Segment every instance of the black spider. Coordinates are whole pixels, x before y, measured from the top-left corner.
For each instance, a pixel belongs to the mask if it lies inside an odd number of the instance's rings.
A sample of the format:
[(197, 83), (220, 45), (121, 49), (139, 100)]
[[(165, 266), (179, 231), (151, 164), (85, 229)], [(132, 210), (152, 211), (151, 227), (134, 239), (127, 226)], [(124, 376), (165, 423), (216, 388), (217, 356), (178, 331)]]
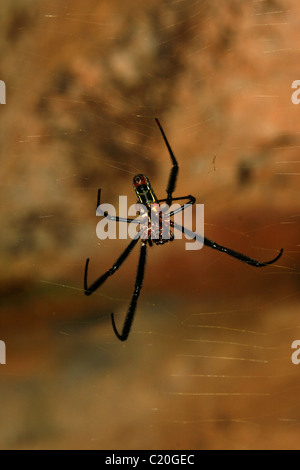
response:
[[(128, 310), (121, 334), (118, 331), (115, 322), (113, 312), (111, 316), (113, 329), (119, 340), (124, 341), (127, 339), (131, 329), (138, 300), (143, 283), (146, 258), (147, 245), (151, 246), (163, 244), (169, 241), (173, 241), (174, 237), (171, 231), (169, 239), (164, 238), (162, 234), (164, 219), (161, 215), (157, 227), (156, 236), (151, 235), (151, 231), (147, 229), (151, 226), (151, 207), (159, 204), (163, 202), (170, 206), (173, 201), (187, 200), (188, 202), (166, 216), (168, 218), (194, 204), (196, 200), (193, 196), (179, 197), (173, 198), (179, 167), (176, 159), (160, 123), (158, 119), (156, 120), (170, 155), (172, 162), (172, 167), (169, 178), (167, 189), (167, 198), (158, 200), (152, 188), (148, 178), (144, 175), (136, 175), (133, 180), (133, 186), (138, 198), (138, 202), (144, 205), (147, 209), (146, 217), (148, 221), (144, 227), (146, 226), (146, 235), (145, 230), (140, 230), (111, 268), (94, 282), (89, 288), (87, 282), (89, 259), (87, 259), (84, 277), (84, 289), (87, 296), (91, 295), (94, 292), (111, 276), (118, 270), (137, 244), (139, 239), (141, 239), (141, 248), (133, 296)], [(227, 254), (254, 267), (263, 267), (274, 263), (282, 256), (283, 248), (273, 260), (266, 262), (260, 262), (240, 253), (222, 246), (177, 224), (173, 220), (168, 219), (171, 226), (181, 231), (189, 236), (203, 243), (207, 246)], [(101, 190), (99, 190), (97, 203), (98, 213), (110, 219), (118, 222), (137, 223), (134, 219), (115, 217), (103, 212), (99, 208), (100, 204)]]

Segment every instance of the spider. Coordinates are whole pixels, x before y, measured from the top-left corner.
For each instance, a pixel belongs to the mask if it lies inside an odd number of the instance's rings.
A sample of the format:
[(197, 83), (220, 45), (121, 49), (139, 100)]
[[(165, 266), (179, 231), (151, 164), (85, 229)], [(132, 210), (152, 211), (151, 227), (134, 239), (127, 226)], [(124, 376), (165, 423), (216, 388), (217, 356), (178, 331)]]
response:
[[(134, 290), (132, 298), (123, 326), (121, 334), (117, 329), (113, 313), (111, 314), (112, 326), (115, 334), (120, 341), (126, 341), (130, 333), (133, 322), (138, 300), (143, 284), (146, 260), (147, 246), (160, 245), (174, 240), (174, 236), (171, 231), (169, 239), (162, 238), (162, 228), (163, 220), (160, 216), (158, 231), (154, 238), (149, 230), (149, 235), (146, 240), (144, 231), (140, 230), (110, 269), (100, 276), (89, 288), (87, 284), (89, 258), (86, 262), (84, 278), (84, 290), (86, 295), (89, 296), (99, 288), (103, 283), (119, 269), (137, 244), (141, 238), (141, 245)], [(155, 120), (161, 133), (171, 158), (172, 165), (166, 190), (167, 194), (167, 198), (159, 200), (156, 196), (148, 178), (145, 175), (139, 174), (133, 177), (133, 187), (138, 198), (138, 202), (144, 205), (147, 209), (148, 226), (151, 227), (151, 207), (159, 204), (163, 202), (170, 206), (173, 201), (188, 201), (172, 212), (168, 213), (168, 217), (172, 217), (174, 214), (184, 210), (195, 203), (196, 199), (192, 195), (181, 197), (173, 197), (173, 193), (175, 189), (179, 168), (177, 161), (162, 127), (157, 117)], [(243, 262), (255, 267), (263, 267), (273, 264), (282, 256), (283, 248), (273, 260), (265, 262), (260, 262), (240, 253), (220, 245), (209, 239), (199, 235), (177, 224), (172, 220), (170, 220), (170, 226), (175, 228), (186, 234), (190, 237), (201, 241), (204, 245), (229, 255)], [(129, 223), (134, 222), (134, 219), (110, 216), (107, 212), (100, 214), (111, 220)], [(97, 208), (100, 206), (101, 188), (98, 192)]]

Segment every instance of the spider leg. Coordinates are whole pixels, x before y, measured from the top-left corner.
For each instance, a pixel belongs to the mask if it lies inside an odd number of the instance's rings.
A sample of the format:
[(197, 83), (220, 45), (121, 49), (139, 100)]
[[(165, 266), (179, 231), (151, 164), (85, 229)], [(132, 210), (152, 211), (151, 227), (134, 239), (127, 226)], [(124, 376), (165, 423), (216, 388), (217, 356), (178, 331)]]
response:
[(235, 251), (228, 248), (222, 246), (204, 237), (204, 244), (209, 247), (217, 250), (227, 254), (235, 258), (252, 266), (257, 267), (264, 267), (272, 264), (279, 260), (279, 259), (282, 255), (283, 251), (283, 249), (281, 249), (278, 255), (273, 259), (269, 261), (265, 262), (260, 262), (254, 259)]
[(84, 281), (84, 290), (86, 295), (89, 296), (94, 292), (106, 281), (108, 277), (112, 276), (121, 266), (126, 259), (132, 251), (138, 241), (140, 237), (139, 232), (136, 236), (127, 247), (114, 264), (109, 270), (100, 277), (88, 288), (87, 281), (88, 273), (89, 259), (87, 259), (85, 268)]
[(98, 191), (97, 202), (97, 206), (96, 208), (97, 210), (100, 205), (102, 203), (100, 202), (101, 198), (101, 188), (99, 188)]
[(166, 136), (162, 127), (159, 120), (156, 118), (155, 120), (160, 130), (170, 155), (172, 162), (173, 166), (172, 166), (169, 178), (167, 189), (167, 203), (170, 207), (170, 205), (172, 201), (172, 196), (175, 189), (178, 173), (179, 169), (177, 161), (175, 156)]
[(130, 332), (132, 325), (137, 304), (138, 299), (140, 294), (143, 282), (146, 260), (146, 247), (147, 247), (146, 243), (142, 243), (141, 248), (136, 278), (133, 296), (127, 313), (121, 335), (118, 331), (115, 322), (113, 312), (111, 315), (113, 329), (117, 337), (121, 341), (126, 341)]
[(220, 245), (213, 241), (205, 237), (199, 235), (179, 225), (172, 221), (172, 226), (176, 228), (191, 237), (196, 239), (201, 242), (204, 242), (204, 245), (217, 250), (237, 259), (252, 266), (257, 267), (264, 267), (272, 264), (279, 260), (283, 253), (283, 249), (281, 249), (278, 255), (273, 259), (269, 261), (265, 262), (260, 262), (243, 254)]
[(98, 210), (97, 211), (99, 215), (105, 217), (110, 220), (118, 222), (134, 223), (136, 224), (143, 223), (143, 221), (138, 219), (124, 218), (123, 218), (116, 216), (112, 216), (110, 215), (106, 212), (104, 212), (98, 208)]
[[(190, 206), (195, 204), (196, 200), (196, 198), (190, 195), (185, 197), (180, 197), (172, 198), (172, 202), (175, 201), (184, 200), (188, 200), (189, 202), (183, 205), (179, 208), (167, 214), (167, 216), (171, 217), (172, 216), (186, 209)], [(167, 202), (167, 199), (162, 199), (157, 201), (159, 202), (157, 203), (166, 202)]]

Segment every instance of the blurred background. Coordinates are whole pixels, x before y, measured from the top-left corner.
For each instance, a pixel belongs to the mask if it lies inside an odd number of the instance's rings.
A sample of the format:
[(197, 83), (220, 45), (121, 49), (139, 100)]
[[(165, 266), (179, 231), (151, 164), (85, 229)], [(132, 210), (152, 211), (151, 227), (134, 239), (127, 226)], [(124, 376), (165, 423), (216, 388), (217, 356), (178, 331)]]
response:
[[(0, 365), (0, 448), (5, 449), (253, 449), (299, 448), (300, 409), (298, 400), (300, 368), (291, 363), (291, 343), (300, 338), (299, 303), (300, 224), (299, 193), (300, 107), (291, 102), (293, 80), (299, 79), (300, 11), (297, 0), (151, 0), (143, 3), (136, 0), (16, 0), (12, 2), (0, 0), (0, 77), (7, 85), (7, 105), (0, 105), (1, 195), (0, 338), (7, 346), (7, 365)], [(130, 337), (124, 344), (117, 340), (111, 327), (110, 312), (115, 312), (117, 326), (121, 329), (133, 290), (138, 256), (138, 247), (119, 271), (89, 299), (83, 295), (83, 277), (86, 258), (90, 257), (90, 283), (107, 270), (127, 245), (127, 240), (99, 240), (96, 236), (96, 203), (98, 187), (102, 187), (102, 201), (117, 205), (119, 195), (127, 195), (129, 204), (136, 202), (131, 182), (135, 173), (147, 173), (158, 197), (164, 198), (170, 169), (170, 159), (154, 118), (159, 118), (181, 166), (175, 196), (194, 195), (205, 207), (205, 236), (264, 262), (275, 257), (282, 247), (285, 255), (274, 265), (259, 270), (205, 247), (198, 252), (186, 251), (184, 240), (149, 249), (144, 284)]]

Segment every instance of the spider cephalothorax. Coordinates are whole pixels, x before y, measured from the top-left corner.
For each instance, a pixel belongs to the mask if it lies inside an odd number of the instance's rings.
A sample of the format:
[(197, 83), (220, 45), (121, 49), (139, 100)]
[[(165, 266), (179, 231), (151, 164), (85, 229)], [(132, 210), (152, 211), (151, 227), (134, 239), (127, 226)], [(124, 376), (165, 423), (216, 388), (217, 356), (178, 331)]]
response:
[[(188, 229), (175, 223), (171, 218), (173, 215), (185, 210), (197, 201), (192, 195), (173, 198), (179, 167), (176, 159), (159, 121), (156, 119), (158, 125), (170, 155), (172, 163), (167, 189), (167, 198), (158, 200), (147, 176), (140, 174), (136, 175), (133, 180), (133, 186), (138, 199), (138, 203), (142, 205), (140, 213), (141, 221), (140, 226), (140, 230), (111, 268), (94, 282), (89, 288), (87, 284), (87, 279), (89, 260), (87, 260), (85, 269), (84, 284), (85, 294), (88, 296), (97, 290), (106, 280), (110, 276), (116, 272), (127, 258), (140, 239), (141, 241), (141, 248), (134, 291), (121, 334), (117, 330), (113, 313), (112, 316), (112, 323), (115, 334), (122, 341), (126, 340), (130, 332), (134, 317), (138, 298), (143, 284), (147, 246), (160, 245), (173, 240), (174, 236), (169, 227), (173, 227), (193, 238), (202, 242), (206, 246), (227, 254), (243, 262), (255, 267), (263, 267), (274, 263), (281, 257), (283, 250), (272, 260), (267, 262), (260, 262), (240, 253), (222, 246), (203, 236), (195, 233)], [(169, 212), (161, 210), (160, 203), (165, 203), (170, 207), (173, 201), (188, 201), (177, 209), (173, 211)], [(134, 219), (127, 219), (111, 216), (107, 212), (99, 213), (111, 220), (129, 223), (135, 222)], [(99, 189), (98, 196), (98, 206), (100, 206), (100, 196), (101, 192)], [(169, 237), (165, 235), (169, 232)]]
[(147, 176), (141, 174), (137, 174), (133, 179), (133, 187), (138, 198), (138, 202), (146, 206), (158, 202), (158, 200)]

